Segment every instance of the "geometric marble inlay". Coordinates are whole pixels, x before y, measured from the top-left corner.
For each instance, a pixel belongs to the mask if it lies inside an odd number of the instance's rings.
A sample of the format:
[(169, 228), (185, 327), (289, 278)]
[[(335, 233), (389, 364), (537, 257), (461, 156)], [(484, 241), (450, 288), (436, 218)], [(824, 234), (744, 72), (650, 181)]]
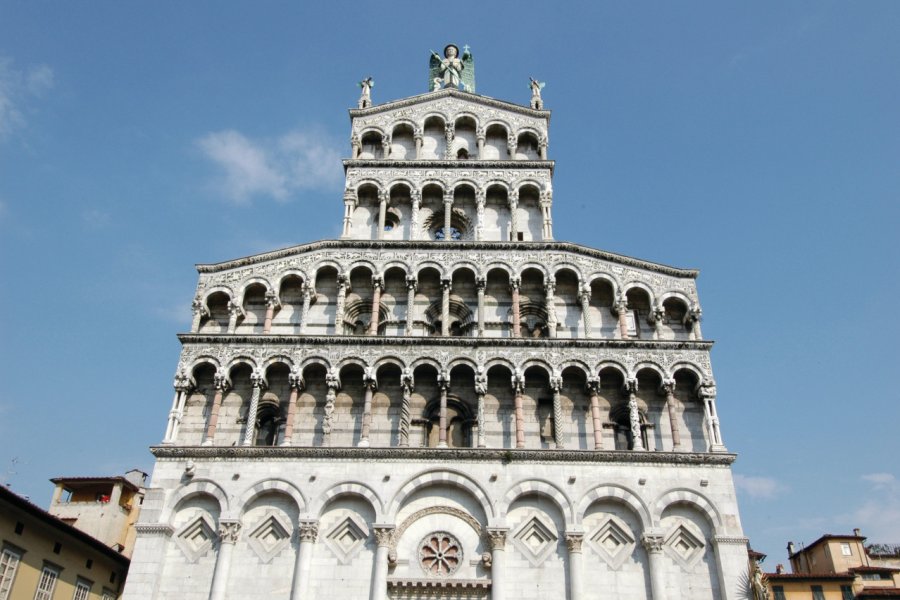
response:
[(601, 526), (588, 538), (588, 542), (591, 547), (611, 568), (616, 569), (631, 555), (635, 547), (635, 540), (625, 523), (616, 517), (611, 515), (602, 526)]
[(264, 563), (271, 561), (285, 546), (289, 544), (291, 536), (290, 529), (286, 524), (282, 523), (277, 516), (271, 515), (263, 520), (248, 536), (250, 546), (257, 554)]
[(558, 537), (555, 531), (555, 526), (551, 523), (546, 522), (540, 515), (535, 515), (524, 523), (513, 536), (513, 542), (526, 557), (532, 565), (537, 566), (544, 561), (549, 554), (556, 548)]
[(347, 564), (364, 545), (369, 535), (368, 529), (364, 523), (352, 515), (339, 522), (323, 539), (342, 564)]
[(664, 547), (665, 552), (685, 569), (689, 569), (703, 556), (705, 547), (702, 534), (693, 524), (682, 522), (674, 527), (666, 536)]
[(200, 517), (186, 525), (175, 537), (175, 541), (178, 546), (186, 556), (190, 562), (195, 562), (204, 555), (211, 548), (216, 537), (216, 533), (203, 516)]

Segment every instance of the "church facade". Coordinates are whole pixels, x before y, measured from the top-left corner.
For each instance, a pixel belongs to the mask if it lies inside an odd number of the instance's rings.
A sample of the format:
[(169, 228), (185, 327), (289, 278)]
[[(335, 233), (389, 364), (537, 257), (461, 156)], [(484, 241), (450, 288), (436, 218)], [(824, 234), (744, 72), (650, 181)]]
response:
[(321, 598), (382, 600), (415, 598), (732, 600), (746, 596), (748, 558), (731, 475), (733, 456), (722, 444), (708, 341), (701, 334), (695, 271), (656, 264), (553, 239), (553, 161), (548, 158), (549, 121), (536, 80), (527, 106), (475, 94), (473, 55), (452, 45), (432, 58), (428, 93), (377, 105), (371, 104), (371, 78), (363, 81), (359, 108), (350, 111), (352, 157), (344, 161), (343, 237), (200, 267), (191, 333), (182, 334), (172, 408), (143, 508), (125, 599)]

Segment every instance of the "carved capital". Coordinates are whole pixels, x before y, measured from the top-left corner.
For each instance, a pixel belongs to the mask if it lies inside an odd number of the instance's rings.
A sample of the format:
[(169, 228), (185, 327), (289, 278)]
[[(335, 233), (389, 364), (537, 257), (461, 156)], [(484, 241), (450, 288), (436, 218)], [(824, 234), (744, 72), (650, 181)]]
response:
[(376, 543), (378, 547), (390, 547), (393, 533), (395, 529), (393, 525), (375, 524), (373, 527), (373, 532)]
[(488, 528), (487, 532), (492, 550), (501, 550), (505, 549), (506, 541), (508, 532), (508, 528)]
[(485, 374), (482, 373), (475, 376), (475, 390), (477, 395), (483, 395), (487, 393), (487, 388), (488, 380)]
[(440, 389), (444, 390), (449, 389), (450, 385), (450, 376), (449, 372), (445, 371), (439, 371), (437, 378), (437, 382)]
[(302, 542), (309, 542), (314, 543), (317, 541), (318, 531), (318, 522), (313, 520), (301, 520), (298, 524), (299, 540)]
[(258, 370), (254, 370), (251, 374), (250, 378), (252, 387), (257, 388), (263, 389), (267, 387), (267, 383), (263, 372)]
[(416, 278), (414, 277), (407, 277), (406, 280), (407, 289), (413, 291), (413, 292), (417, 291), (417, 287), (418, 283)]
[(715, 382), (710, 380), (703, 383), (700, 388), (698, 392), (700, 397), (709, 399), (710, 398), (715, 399), (716, 395), (716, 386)]
[(666, 379), (662, 381), (660, 390), (662, 395), (669, 396), (674, 396), (676, 383), (674, 379)]
[(186, 374), (184, 370), (180, 370), (175, 374), (173, 385), (176, 391), (181, 392), (186, 392), (190, 390), (192, 386), (191, 378)]
[(329, 371), (326, 375), (325, 379), (327, 387), (331, 390), (336, 390), (340, 389), (341, 385), (339, 377), (337, 373), (333, 371)]
[(202, 297), (198, 295), (192, 302), (192, 312), (195, 314), (199, 314), (202, 316), (209, 316), (209, 313), (206, 307)]
[(265, 301), (267, 308), (274, 308), (280, 304), (277, 294), (272, 290), (268, 290), (265, 295)]
[(625, 389), (626, 393), (632, 394), (637, 393), (638, 389), (638, 382), (637, 378), (630, 377), (625, 380)]
[(549, 385), (551, 389), (554, 393), (558, 393), (562, 386), (562, 377), (557, 375), (550, 377), (549, 381)]
[(662, 534), (654, 533), (646, 533), (641, 536), (641, 541), (646, 551), (653, 554), (662, 552), (664, 544), (664, 537)]
[(599, 377), (589, 377), (586, 382), (586, 386), (588, 393), (592, 395), (599, 394), (601, 382)]
[(414, 376), (412, 371), (407, 368), (402, 372), (401, 377), (401, 385), (405, 391), (412, 392), (414, 388)]
[(518, 291), (520, 287), (522, 281), (518, 278), (514, 277), (510, 279), (510, 289), (513, 291)]
[(382, 276), (374, 275), (372, 277), (372, 281), (373, 289), (376, 288), (383, 290), (384, 288), (384, 284)]
[(568, 552), (573, 553), (580, 553), (582, 550), (582, 546), (584, 538), (584, 534), (580, 532), (565, 532), (565, 540)]
[(476, 289), (479, 291), (484, 291), (486, 288), (486, 278), (482, 277), (476, 279)]
[(238, 521), (220, 521), (218, 525), (218, 535), (221, 543), (235, 544), (239, 538), (241, 527), (241, 523)]
[(442, 291), (450, 291), (452, 287), (452, 280), (448, 278), (449, 279), (441, 279), (440, 284)]
[(547, 281), (544, 286), (544, 288), (546, 295), (551, 297), (555, 294), (556, 284), (554, 281)]
[(214, 376), (214, 388), (224, 393), (226, 391), (231, 387), (231, 383), (229, 378), (227, 372), (223, 370), (218, 370)]
[(289, 375), (288, 379), (290, 388), (300, 390), (304, 389), (305, 383), (301, 372), (294, 370)]

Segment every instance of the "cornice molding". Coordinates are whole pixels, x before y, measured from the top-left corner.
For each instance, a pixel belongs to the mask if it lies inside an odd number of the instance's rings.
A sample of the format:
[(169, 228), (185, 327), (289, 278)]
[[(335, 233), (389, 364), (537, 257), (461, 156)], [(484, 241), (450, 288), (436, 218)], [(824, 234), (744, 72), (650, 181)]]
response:
[(601, 250), (591, 248), (570, 242), (547, 241), (531, 242), (480, 242), (472, 241), (460, 242), (408, 241), (346, 240), (322, 240), (218, 263), (196, 264), (198, 273), (215, 273), (227, 270), (249, 266), (317, 250), (338, 249), (383, 250), (458, 250), (462, 252), (469, 250), (493, 250), (506, 252), (515, 251), (528, 251), (536, 254), (543, 251), (567, 252), (675, 277), (696, 279), (700, 272), (695, 269), (682, 269)]
[(243, 344), (268, 346), (273, 345), (295, 345), (299, 344), (322, 345), (383, 346), (387, 347), (406, 346), (424, 347), (428, 346), (465, 347), (474, 349), (503, 347), (508, 348), (607, 348), (648, 350), (652, 349), (709, 351), (715, 342), (711, 340), (691, 341), (590, 339), (530, 338), (487, 338), (451, 337), (383, 336), (357, 336), (335, 335), (321, 336), (299, 335), (247, 334), (212, 334), (180, 333), (177, 338), (184, 344)]
[(349, 114), (351, 118), (370, 116), (393, 110), (447, 97), (454, 97), (465, 101), (472, 102), (536, 118), (545, 118), (549, 124), (551, 110), (538, 110), (525, 106), (506, 101), (496, 99), (491, 97), (463, 91), (451, 88), (444, 88), (438, 90), (383, 103), (362, 109), (349, 108)]
[(151, 451), (157, 459), (192, 459), (207, 460), (230, 459), (303, 459), (336, 460), (422, 461), (433, 464), (443, 461), (456, 464), (460, 461), (514, 463), (584, 463), (605, 464), (609, 463), (726, 466), (730, 465), (736, 460), (736, 453), (697, 453), (624, 451), (487, 449), (483, 448), (410, 448), (304, 447), (284, 446), (276, 447), (206, 446), (167, 446), (151, 446)]
[(382, 159), (342, 159), (345, 170), (352, 167), (363, 168), (418, 168), (431, 170), (436, 169), (457, 169), (470, 171), (474, 168), (487, 169), (523, 170), (528, 169), (548, 169), (552, 174), (555, 168), (555, 160), (481, 160), (477, 159), (465, 160), (430, 160), (426, 159), (406, 160)]

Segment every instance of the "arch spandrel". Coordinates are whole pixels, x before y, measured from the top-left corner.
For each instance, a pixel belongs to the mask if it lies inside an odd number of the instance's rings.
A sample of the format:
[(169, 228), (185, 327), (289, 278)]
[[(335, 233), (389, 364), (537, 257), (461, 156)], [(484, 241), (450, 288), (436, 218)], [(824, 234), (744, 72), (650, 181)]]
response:
[(719, 512), (712, 501), (701, 493), (685, 488), (673, 488), (661, 494), (652, 504), (651, 514), (655, 523), (660, 521), (664, 512), (668, 507), (676, 505), (686, 505), (690, 506), (702, 514), (707, 520), (715, 534), (724, 534), (723, 527), (723, 521)]
[(364, 483), (356, 481), (346, 481), (334, 485), (316, 497), (311, 502), (309, 512), (312, 517), (320, 519), (332, 501), (339, 498), (350, 496), (360, 498), (370, 506), (375, 515), (376, 522), (384, 522), (384, 504), (382, 499), (376, 491)]
[(521, 497), (531, 495), (539, 495), (550, 499), (555, 505), (563, 517), (568, 529), (576, 523), (573, 503), (566, 493), (553, 483), (542, 479), (526, 479), (511, 486), (506, 492), (503, 497), (501, 513), (501, 520), (504, 520), (511, 504)]
[(218, 504), (220, 518), (227, 518), (231, 510), (230, 502), (227, 494), (219, 484), (209, 479), (196, 478), (188, 484), (178, 489), (167, 499), (165, 507), (160, 515), (159, 522), (164, 523), (171, 523), (180, 506), (186, 501), (196, 496), (204, 496), (212, 498)]
[(423, 472), (407, 480), (394, 495), (386, 509), (386, 516), (394, 520), (405, 502), (413, 493), (431, 486), (440, 485), (449, 485), (469, 493), (480, 505), (490, 524), (496, 515), (490, 497), (476, 481), (467, 475), (459, 471), (446, 469)]
[(638, 517), (644, 530), (650, 529), (655, 521), (649, 508), (639, 495), (625, 486), (617, 484), (598, 485), (585, 493), (579, 500), (576, 506), (575, 518), (577, 524), (581, 524), (587, 511), (595, 502), (612, 501), (621, 503), (629, 507)]
[(302, 491), (292, 483), (284, 479), (278, 478), (266, 478), (260, 480), (249, 486), (241, 493), (235, 509), (243, 514), (250, 503), (259, 496), (266, 493), (274, 492), (291, 499), (297, 509), (301, 514), (307, 510), (308, 501)]

